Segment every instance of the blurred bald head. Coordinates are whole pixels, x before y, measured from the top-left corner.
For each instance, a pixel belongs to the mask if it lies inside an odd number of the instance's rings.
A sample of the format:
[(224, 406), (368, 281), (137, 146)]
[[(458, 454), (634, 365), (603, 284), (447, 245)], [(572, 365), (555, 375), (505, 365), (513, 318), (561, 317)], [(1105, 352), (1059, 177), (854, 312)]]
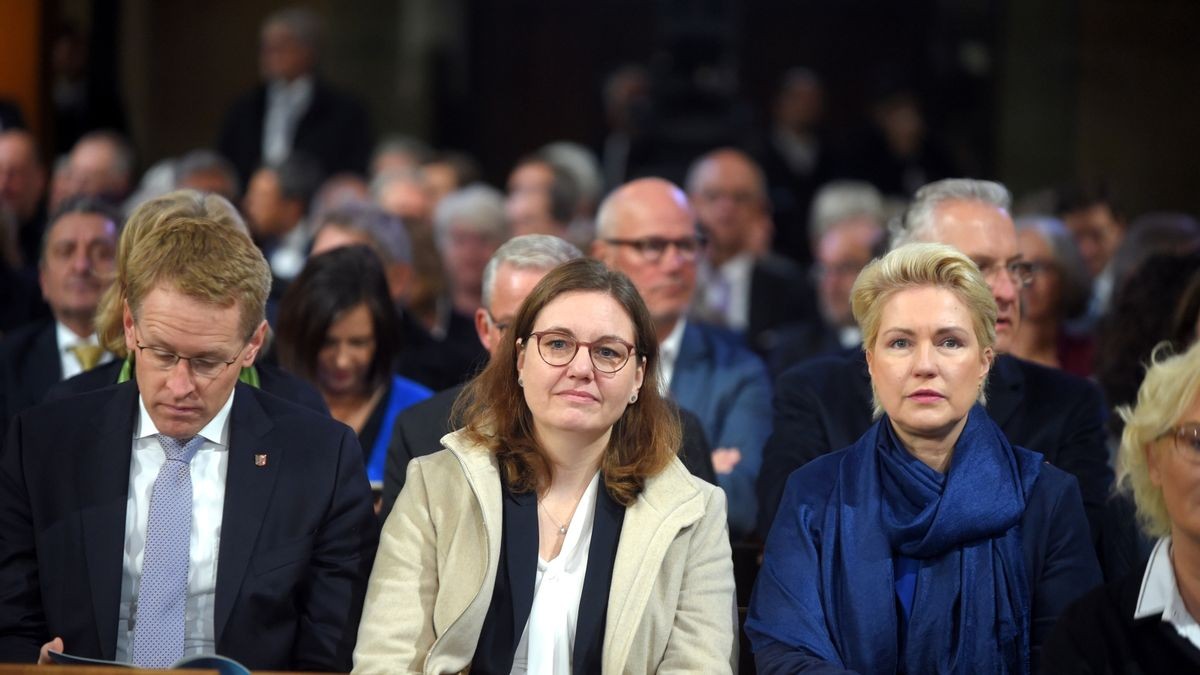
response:
[(100, 197), (119, 201), (129, 194), (132, 183), (133, 161), (132, 148), (121, 135), (110, 131), (95, 131), (84, 135), (71, 150), (63, 178), (64, 196), (77, 196)]
[(689, 307), (695, 287), (696, 260), (701, 245), (695, 226), (695, 216), (683, 191), (672, 183), (658, 178), (647, 178), (633, 181), (616, 190), (601, 204), (597, 220), (597, 238), (592, 247), (593, 256), (629, 276), (647, 304), (661, 339), (667, 335)]

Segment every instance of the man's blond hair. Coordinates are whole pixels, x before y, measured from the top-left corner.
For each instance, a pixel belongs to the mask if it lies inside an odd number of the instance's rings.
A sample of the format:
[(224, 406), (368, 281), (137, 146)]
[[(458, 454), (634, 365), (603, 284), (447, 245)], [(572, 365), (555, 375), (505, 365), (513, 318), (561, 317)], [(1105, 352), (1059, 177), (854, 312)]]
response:
[(148, 233), (165, 224), (180, 218), (207, 219), (220, 226), (248, 234), (248, 229), (234, 206), (221, 196), (188, 189), (173, 192), (143, 202), (135, 209), (126, 222), (118, 242), (115, 263), (116, 279), (101, 298), (96, 311), (95, 328), (99, 342), (108, 351), (123, 359), (127, 356), (122, 319), (131, 253)]
[(125, 298), (135, 318), (139, 315), (141, 304), (152, 290), (164, 285), (200, 302), (223, 307), (239, 306), (241, 337), (249, 339), (264, 319), (266, 302), (271, 286), (270, 268), (262, 254), (245, 233), (205, 218), (180, 217), (161, 224), (146, 232), (127, 260)]

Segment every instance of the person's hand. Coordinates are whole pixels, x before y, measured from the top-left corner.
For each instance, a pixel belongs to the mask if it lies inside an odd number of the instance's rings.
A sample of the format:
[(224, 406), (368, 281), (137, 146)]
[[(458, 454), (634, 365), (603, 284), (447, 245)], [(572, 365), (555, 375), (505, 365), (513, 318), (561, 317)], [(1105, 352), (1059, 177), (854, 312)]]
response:
[(729, 474), (740, 461), (741, 457), (739, 448), (715, 448), (711, 454), (711, 458), (715, 474)]
[(50, 641), (44, 644), (41, 648), (38, 661), (38, 665), (45, 665), (54, 663), (50, 660), (49, 652), (52, 651), (62, 653), (64, 650), (64, 644), (61, 637), (56, 637)]

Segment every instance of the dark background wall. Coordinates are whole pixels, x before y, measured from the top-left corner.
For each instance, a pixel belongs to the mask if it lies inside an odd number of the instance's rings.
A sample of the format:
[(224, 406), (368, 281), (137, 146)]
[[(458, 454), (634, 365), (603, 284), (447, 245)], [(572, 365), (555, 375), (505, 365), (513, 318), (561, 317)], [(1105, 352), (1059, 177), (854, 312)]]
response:
[[(667, 70), (693, 59), (708, 59), (733, 88), (740, 111), (762, 122), (776, 78), (789, 66), (804, 65), (818, 69), (827, 83), (830, 130), (850, 139), (861, 129), (872, 92), (881, 81), (903, 79), (921, 94), (927, 119), (966, 174), (999, 178), (1022, 193), (1080, 177), (1111, 177), (1135, 212), (1152, 208), (1200, 211), (1200, 194), (1192, 159), (1200, 147), (1197, 94), (1200, 89), (1200, 4), (1189, 0), (1073, 0), (921, 0), (899, 3), (876, 0), (612, 0), (590, 3), (555, 0), (307, 0), (327, 20), (329, 37), (323, 70), (328, 79), (359, 94), (370, 109), (375, 133), (401, 132), (476, 154), (492, 182), (500, 182), (514, 159), (548, 141), (563, 137), (594, 145), (603, 133), (600, 87), (606, 74), (622, 62), (641, 61)], [(199, 3), (146, 0), (42, 0), (42, 51), (59, 20), (84, 21), (101, 29), (93, 34), (92, 51), (109, 60), (143, 164), (211, 143), (228, 102), (256, 81), (256, 40), (261, 18), (287, 3), (270, 0), (215, 0)]]

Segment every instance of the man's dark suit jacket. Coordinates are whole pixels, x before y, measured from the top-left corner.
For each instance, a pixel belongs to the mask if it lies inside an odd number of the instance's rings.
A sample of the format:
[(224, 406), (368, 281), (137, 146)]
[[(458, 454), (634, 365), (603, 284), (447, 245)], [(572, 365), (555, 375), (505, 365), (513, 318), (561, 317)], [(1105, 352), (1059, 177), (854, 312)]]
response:
[[(365, 175), (371, 149), (371, 140), (367, 115), (361, 104), (353, 98), (332, 88), (315, 78), (311, 103), (298, 125), (292, 147), (293, 153), (303, 153), (318, 162), (325, 176), (347, 171)], [(262, 163), (263, 124), (267, 106), (267, 86), (259, 85), (236, 101), (227, 113), (217, 144), (218, 151), (232, 162), (245, 183)]]
[[(1044, 454), (1047, 462), (1077, 477), (1094, 541), (1103, 518), (1104, 503), (1112, 482), (1104, 433), (1105, 410), (1099, 389), (1084, 379), (1003, 354), (996, 359), (987, 384), (987, 411), (1013, 444)], [(767, 536), (789, 475), (797, 468), (819, 456), (851, 445), (872, 423), (872, 397), (865, 357), (860, 349), (850, 355), (819, 358), (801, 364), (782, 375), (776, 383), (773, 432), (764, 449), (758, 484), (760, 534)]]
[(48, 319), (26, 325), (8, 334), (0, 344), (0, 422), (5, 430), (13, 417), (20, 412), (41, 402), (50, 388), (62, 378), (62, 371), (54, 320)]
[[(257, 670), (348, 671), (378, 534), (370, 491), (355, 434), (345, 426), (247, 385), (238, 383), (230, 415), (229, 456), (218, 563), (214, 617), (216, 651)], [(138, 412), (136, 382), (129, 382), (27, 410), (14, 419), (0, 464), (0, 661), (36, 661), (41, 645), (57, 635), (71, 654), (112, 660), (116, 648), (132, 443)]]
[(790, 325), (778, 331), (775, 348), (765, 358), (771, 377), (775, 380), (795, 365), (817, 357), (835, 355), (845, 351), (839, 340), (839, 332), (819, 317), (811, 321)]
[[(277, 367), (257, 360), (254, 366), (258, 373), (260, 388), (264, 391), (286, 400), (327, 416), (329, 415), (328, 407), (321, 395), (312, 384)], [(107, 387), (117, 383), (124, 361), (114, 360), (55, 384), (49, 390), (43, 400), (47, 402), (57, 400)]]
[(816, 308), (815, 292), (803, 269), (793, 261), (778, 255), (767, 255), (756, 261), (753, 267), (751, 276), (749, 306), (749, 322), (746, 333), (747, 344), (758, 354), (765, 357), (781, 342), (780, 330), (791, 324), (819, 320)]
[[(434, 453), (442, 449), (440, 438), (462, 426), (461, 420), (453, 419), (452, 412), (453, 404), (464, 388), (464, 384), (437, 393), (432, 397), (401, 412), (395, 421), (386, 459), (380, 521), (385, 521), (404, 485), (408, 463), (414, 458)], [(692, 474), (714, 485), (718, 484), (711, 460), (711, 447), (699, 420), (689, 411), (676, 407), (679, 413), (683, 434), (680, 458)]]

